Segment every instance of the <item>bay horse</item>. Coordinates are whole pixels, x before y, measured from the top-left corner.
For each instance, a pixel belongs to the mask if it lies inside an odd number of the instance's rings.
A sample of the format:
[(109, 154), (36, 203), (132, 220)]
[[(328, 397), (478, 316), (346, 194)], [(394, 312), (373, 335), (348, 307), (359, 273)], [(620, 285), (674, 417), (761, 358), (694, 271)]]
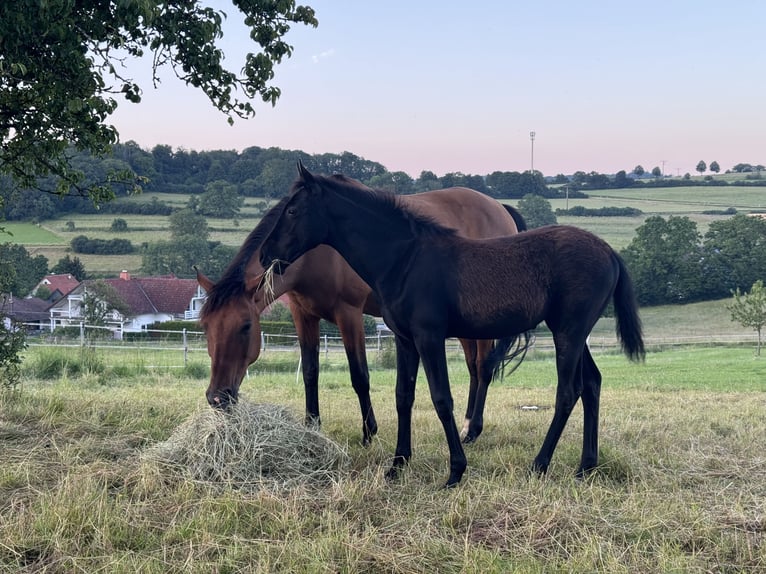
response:
[(454, 418), (444, 344), (447, 337), (498, 340), (483, 366), (485, 374), (497, 371), (513, 338), (545, 321), (552, 333), (556, 352), (557, 388), (553, 419), (532, 469), (545, 474), (562, 432), (577, 401), (582, 398), (584, 417), (582, 456), (576, 476), (583, 477), (598, 465), (598, 418), (601, 376), (585, 341), (610, 300), (614, 305), (617, 335), (628, 358), (642, 361), (645, 355), (640, 318), (631, 281), (622, 259), (607, 243), (590, 232), (571, 226), (546, 226), (503, 238), (469, 239), (427, 217), (408, 209), (397, 195), (356, 187), (338, 180), (312, 174), (299, 163), (299, 175), (275, 224), (261, 246), (261, 263), (279, 273), (307, 251), (322, 243), (338, 251), (379, 297), (385, 321), (395, 334), (397, 351), (396, 409), (398, 418), (397, 445), (387, 478), (395, 479), (411, 456), (411, 422), (418, 363), (422, 361), (434, 407), (443, 427), (449, 449), (449, 474), (445, 487), (457, 486), (468, 465)]
[[(210, 406), (223, 409), (237, 400), (239, 388), (249, 366), (259, 357), (261, 349), (260, 315), (269, 303), (287, 292), (300, 348), (305, 394), (307, 424), (321, 424), (318, 393), (320, 317), (339, 326), (347, 357), (352, 386), (358, 396), (362, 417), (362, 442), (367, 445), (378, 429), (369, 393), (369, 373), (366, 355), (363, 313), (381, 316), (380, 306), (371, 289), (334, 249), (324, 245), (317, 246), (295, 261), (273, 286), (273, 292), (268, 294), (258, 288), (264, 271), (259, 258), (261, 243), (278, 218), (287, 199), (286, 197), (266, 214), (245, 240), (238, 253), (215, 284), (197, 269), (197, 281), (207, 292), (207, 299), (200, 313), (200, 324), (206, 333), (208, 350), (211, 361), (211, 374), (206, 396)], [(412, 209), (456, 229), (467, 237), (485, 237), (514, 234), (527, 228), (518, 211), (474, 190), (457, 187), (402, 196), (401, 201)], [(490, 377), (482, 378), (482, 363), (492, 347), (492, 341), (461, 339), (469, 375), (469, 395), (463, 430), (464, 441), (471, 442), (482, 433), (484, 404)], [(344, 185), (368, 189), (356, 180), (340, 175), (331, 177)]]

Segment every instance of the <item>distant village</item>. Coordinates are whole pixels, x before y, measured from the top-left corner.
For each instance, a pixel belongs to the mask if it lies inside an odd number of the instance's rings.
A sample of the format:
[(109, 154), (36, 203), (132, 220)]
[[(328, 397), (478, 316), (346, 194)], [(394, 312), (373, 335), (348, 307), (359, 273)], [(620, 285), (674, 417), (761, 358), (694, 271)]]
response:
[[(133, 277), (128, 271), (122, 271), (119, 277), (97, 280), (111, 288), (122, 303), (119, 310), (102, 302), (106, 309), (105, 326), (111, 330), (116, 338), (121, 338), (124, 333), (140, 332), (153, 324), (176, 320), (196, 320), (206, 295), (195, 279), (182, 279), (173, 275), (149, 277)], [(11, 322), (23, 325), (28, 332), (51, 332), (60, 327), (78, 326), (85, 321), (85, 301), (89, 293), (93, 297), (97, 297), (98, 290), (94, 288), (96, 280), (78, 281), (72, 274), (49, 274), (42, 279), (27, 297), (17, 297), (11, 294), (3, 294), (1, 301), (6, 327), (10, 328)], [(38, 292), (48, 295), (44, 299), (37, 296)]]

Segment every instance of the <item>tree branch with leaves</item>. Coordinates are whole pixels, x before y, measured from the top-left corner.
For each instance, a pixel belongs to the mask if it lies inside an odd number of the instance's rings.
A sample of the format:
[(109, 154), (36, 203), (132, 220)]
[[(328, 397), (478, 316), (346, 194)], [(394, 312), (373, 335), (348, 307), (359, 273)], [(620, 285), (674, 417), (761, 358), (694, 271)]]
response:
[(760, 352), (762, 344), (762, 331), (766, 322), (766, 289), (762, 280), (758, 280), (753, 285), (749, 293), (741, 293), (739, 287), (733, 293), (734, 300), (725, 307), (731, 312), (732, 321), (738, 321), (742, 326), (753, 328), (757, 333), (757, 344), (756, 355), (760, 356)]
[(106, 121), (116, 109), (118, 94), (134, 104), (141, 101), (142, 88), (124, 73), (126, 60), (151, 54), (154, 85), (158, 84), (158, 70), (168, 65), (184, 83), (203, 90), (213, 105), (234, 122), (234, 117), (247, 118), (256, 114), (249, 100), (258, 97), (274, 106), (281, 92), (272, 82), (275, 65), (292, 54), (292, 48), (284, 39), (292, 24), (318, 25), (313, 9), (290, 0), (275, 2), (268, 0), (231, 0), (231, 5), (242, 15), (256, 50), (246, 54), (243, 70), (234, 73), (223, 65), (224, 54), (219, 47), (226, 15), (222, 10), (204, 5), (200, 0), (110, 0), (106, 1), (86, 0), (18, 0), (0, 3), (0, 174), (8, 175), (20, 189), (44, 189), (41, 179), (52, 174), (59, 181), (52, 191), (59, 194), (75, 193), (87, 196), (97, 203), (113, 199), (113, 184), (137, 186), (140, 182), (131, 172), (113, 172), (103, 182), (86, 183), (82, 172), (73, 167), (69, 155), (71, 149), (104, 156), (118, 139), (117, 130)]

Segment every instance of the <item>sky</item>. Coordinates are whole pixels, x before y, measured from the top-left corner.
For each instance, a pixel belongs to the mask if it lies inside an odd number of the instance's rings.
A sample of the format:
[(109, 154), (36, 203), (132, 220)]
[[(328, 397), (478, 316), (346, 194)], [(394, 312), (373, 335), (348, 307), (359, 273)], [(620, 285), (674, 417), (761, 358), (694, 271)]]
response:
[[(497, 171), (524, 171), (532, 168), (550, 176), (578, 171), (606, 173), (660, 167), (668, 175), (696, 174), (698, 161), (718, 162), (723, 172), (738, 163), (766, 164), (766, 1), (648, 0), (637, 2), (607, 0), (465, 1), (402, 0), (302, 0), (315, 9), (319, 27), (294, 26), (285, 39), (295, 48), (292, 56), (276, 67), (273, 83), (283, 91), (275, 108), (255, 100), (256, 116), (230, 124), (199, 90), (182, 83), (166, 70), (157, 89), (150, 82), (150, 60), (133, 61), (127, 69), (144, 90), (140, 105), (122, 101), (111, 119), (123, 142), (133, 140), (146, 150), (160, 144), (194, 151), (276, 147), (316, 154), (349, 152), (417, 178), (422, 171), (484, 175)], [(228, 1), (208, 1), (228, 14), (222, 46), (230, 67), (238, 72), (246, 52), (255, 50), (236, 10)]]

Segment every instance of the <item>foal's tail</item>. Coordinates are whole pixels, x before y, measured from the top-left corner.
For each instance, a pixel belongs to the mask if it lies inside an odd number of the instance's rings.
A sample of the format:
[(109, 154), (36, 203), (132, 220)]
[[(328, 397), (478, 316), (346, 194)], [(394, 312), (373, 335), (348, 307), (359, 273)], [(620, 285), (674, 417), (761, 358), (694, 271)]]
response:
[(528, 227), (524, 218), (520, 212), (514, 207), (506, 204), (502, 204), (506, 211), (510, 214), (514, 221), (518, 232), (527, 231)]
[(622, 350), (631, 360), (642, 361), (645, 357), (645, 349), (642, 337), (642, 327), (635, 295), (633, 285), (624, 262), (620, 256), (615, 253), (615, 257), (619, 267), (619, 275), (613, 296), (616, 325), (616, 334), (621, 343)]
[(495, 380), (500, 374), (505, 375), (505, 369), (512, 361), (517, 360), (508, 373), (509, 375), (518, 368), (524, 359), (529, 348), (534, 343), (534, 336), (530, 330), (519, 335), (502, 339), (496, 340), (493, 348), (484, 360), (482, 365), (481, 380), (486, 381)]

